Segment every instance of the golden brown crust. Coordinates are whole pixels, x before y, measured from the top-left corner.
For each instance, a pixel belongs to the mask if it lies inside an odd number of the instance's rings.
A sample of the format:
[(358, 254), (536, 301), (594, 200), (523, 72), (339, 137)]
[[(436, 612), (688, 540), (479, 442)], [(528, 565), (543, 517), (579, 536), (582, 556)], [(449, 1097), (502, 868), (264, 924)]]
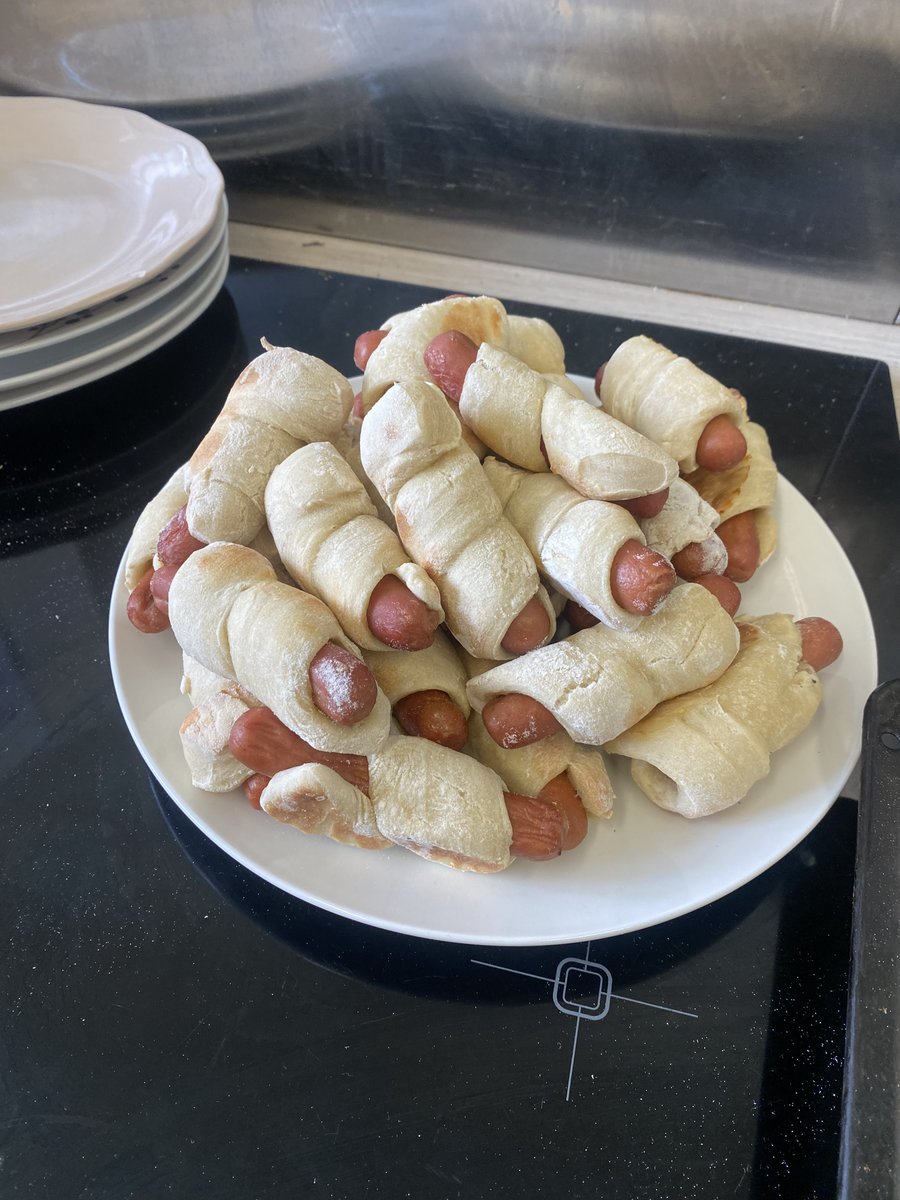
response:
[(305, 833), (325, 836), (335, 841), (365, 849), (387, 849), (392, 843), (379, 833), (371, 800), (362, 792), (329, 768), (319, 764), (311, 763), (281, 771), (273, 776), (261, 794), (260, 805), (268, 815)]

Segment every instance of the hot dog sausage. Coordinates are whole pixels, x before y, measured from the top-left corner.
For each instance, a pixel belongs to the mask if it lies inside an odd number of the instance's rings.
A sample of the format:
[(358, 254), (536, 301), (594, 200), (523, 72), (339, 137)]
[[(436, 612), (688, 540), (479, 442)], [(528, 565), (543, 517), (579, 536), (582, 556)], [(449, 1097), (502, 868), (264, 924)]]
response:
[(810, 617), (798, 620), (796, 624), (801, 633), (802, 643), (802, 657), (814, 670), (818, 671), (834, 662), (842, 652), (843, 644), (840, 632), (830, 621), (819, 617)]
[(150, 582), (150, 590), (157, 608), (168, 618), (168, 595), (172, 580), (180, 564), (170, 565), (154, 570)]
[(132, 625), (142, 633), (159, 633), (170, 627), (167, 614), (160, 609), (155, 602), (151, 588), (154, 571), (151, 566), (142, 576), (129, 596), (125, 613)]
[(562, 853), (565, 830), (563, 813), (555, 803), (514, 793), (503, 792), (512, 831), (510, 853), (515, 857), (539, 861), (557, 857)]
[(242, 786), (244, 792), (252, 807), (261, 810), (261, 804), (260, 799), (262, 792), (270, 781), (270, 777), (257, 773), (245, 780)]
[(601, 391), (601, 386), (607, 363), (603, 362), (597, 370), (595, 375), (594, 386), (595, 393), (599, 399)]
[(600, 623), (599, 619), (576, 601), (568, 600), (564, 606), (563, 615), (576, 630), (590, 628)]
[(549, 635), (551, 628), (549, 616), (538, 596), (534, 596), (511, 622), (501, 643), (504, 650), (513, 655), (521, 655), (541, 645)]
[(338, 724), (353, 725), (363, 720), (371, 713), (377, 698), (377, 684), (367, 666), (357, 657), (336, 643), (328, 642), (320, 649), (311, 662), (308, 673), (313, 701), (323, 713)]
[(427, 648), (433, 643), (435, 632), (440, 621), (440, 614), (426, 605), (395, 575), (386, 575), (376, 586), (371, 595), (367, 610), (367, 623), (372, 633), (387, 646), (393, 649), (413, 651)]
[(257, 776), (270, 777), (280, 771), (313, 762), (327, 766), (364, 792), (368, 793), (369, 784), (368, 765), (366, 758), (360, 755), (347, 755), (318, 751), (282, 723), (269, 708), (257, 707), (246, 711), (235, 721), (229, 736), (229, 750), (236, 759), (254, 771)]
[(180, 566), (195, 551), (203, 547), (206, 543), (194, 537), (187, 526), (186, 504), (174, 515), (160, 533), (157, 544), (157, 557), (164, 566)]
[(564, 820), (564, 834), (562, 844), (562, 851), (573, 849), (583, 841), (588, 831), (588, 820), (586, 811), (581, 799), (566, 772), (562, 772), (546, 784), (538, 794), (538, 799), (553, 803), (561, 810)]
[(513, 749), (539, 741), (560, 731), (562, 727), (555, 717), (541, 703), (529, 696), (519, 693), (509, 693), (497, 697), (486, 704), (482, 712), (482, 720), (487, 731), (496, 743), (506, 749)]
[(669, 496), (669, 489), (667, 488), (659, 492), (624, 500), (615, 501), (638, 520), (647, 519), (658, 515), (666, 504)]
[(747, 445), (744, 436), (727, 414), (720, 414), (709, 421), (699, 437), (695, 453), (698, 466), (712, 472), (719, 472), (731, 469), (743, 459), (747, 452)]
[(373, 330), (364, 332), (358, 336), (355, 342), (353, 356), (354, 363), (360, 371), (364, 371), (369, 358), (372, 353), (387, 335), (388, 330)]
[(425, 365), (445, 395), (454, 404), (458, 406), (466, 373), (477, 357), (478, 347), (473, 341), (460, 331), (452, 330), (435, 336), (424, 351)]
[(611, 569), (611, 588), (613, 599), (621, 608), (630, 613), (640, 615), (648, 615), (654, 612), (676, 585), (676, 572), (667, 558), (634, 539), (630, 539), (624, 543), (614, 557)]
[(455, 750), (462, 750), (467, 740), (468, 733), (466, 715), (446, 692), (434, 689), (427, 689), (411, 693), (397, 701), (393, 707), (394, 716), (407, 734), (425, 738)]
[(745, 582), (751, 578), (759, 564), (760, 554), (760, 546), (757, 526), (754, 514), (750, 511), (732, 517), (720, 524), (716, 531), (728, 551), (728, 564), (724, 573), (735, 582)]
[(688, 581), (695, 581), (704, 575), (708, 574), (709, 552), (703, 542), (692, 542), (672, 555), (671, 561), (677, 575), (681, 578)]
[(726, 576), (713, 573), (707, 573), (696, 578), (694, 582), (704, 587), (719, 600), (723, 607), (733, 618), (740, 607), (741, 599), (741, 593), (735, 583)]

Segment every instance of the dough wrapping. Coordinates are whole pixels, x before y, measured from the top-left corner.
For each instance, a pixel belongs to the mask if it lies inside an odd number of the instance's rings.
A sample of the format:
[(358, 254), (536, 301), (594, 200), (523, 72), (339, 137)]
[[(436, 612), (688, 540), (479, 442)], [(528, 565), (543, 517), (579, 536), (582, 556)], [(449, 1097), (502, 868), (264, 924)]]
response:
[(183, 721), (179, 731), (183, 752), (194, 786), (203, 790), (218, 793), (228, 792), (239, 786), (255, 772), (236, 759), (229, 750), (229, 735), (234, 724), (250, 707), (236, 694), (228, 690), (221, 690), (205, 698), (190, 711)]
[(379, 518), (360, 480), (335, 447), (327, 442), (314, 442), (298, 449), (274, 468), (265, 491), (265, 508), (268, 525), (280, 556), (291, 576), (304, 588), (329, 606), (347, 635), (362, 649), (375, 651), (388, 649), (368, 628), (367, 611), (373, 590), (387, 574), (397, 576), (418, 599), (444, 617), (439, 590), (422, 568), (410, 561), (396, 533)]
[(186, 502), (187, 494), (185, 479), (186, 463), (177, 469), (154, 497), (145, 505), (134, 526), (126, 551), (125, 560), (124, 583), (129, 592), (133, 591), (144, 574), (154, 563), (159, 535), (162, 530)]
[(626, 612), (614, 599), (611, 581), (611, 567), (618, 551), (630, 539), (644, 544), (645, 536), (635, 519), (619, 505), (586, 498), (558, 476), (547, 473), (536, 474), (518, 469), (488, 457), (482, 466), (503, 507), (503, 512), (523, 538), (541, 573), (565, 597), (577, 602), (608, 626), (619, 629), (634, 629), (641, 620), (640, 616)]
[(360, 447), (363, 466), (394, 514), (397, 531), (408, 553), (438, 585), (449, 630), (472, 655), (500, 660), (511, 657), (500, 645), (511, 623), (536, 594), (551, 621), (549, 637), (555, 629), (555, 615), (526, 544), (507, 519), (477, 457), (462, 440), (460, 426), (441, 392), (433, 384), (420, 382), (394, 385), (364, 419)]
[(197, 707), (220, 692), (227, 692), (241, 700), (247, 708), (259, 707), (259, 701), (235, 681), (210, 670), (201, 663), (182, 651), (182, 678), (180, 688), (181, 693), (189, 698), (192, 706)]
[(596, 499), (619, 500), (655, 493), (669, 486), (679, 473), (676, 461), (654, 443), (578, 395), (537, 373), (502, 350), (485, 343), (467, 373), (460, 396), (459, 411), (464, 422), (496, 454), (511, 463), (534, 472), (554, 471), (585, 496)]
[(508, 338), (506, 348), (511, 355), (524, 363), (533, 370), (542, 374), (561, 376), (565, 374), (565, 353), (563, 344), (556, 330), (545, 319), (512, 314), (507, 315)]
[(318, 750), (365, 755), (380, 746), (389, 732), (390, 706), (380, 689), (373, 710), (355, 725), (339, 725), (318, 709), (312, 698), (308, 667), (323, 645), (332, 641), (360, 658), (359, 649), (348, 639), (330, 610), (314, 596), (278, 581), (271, 563), (251, 548), (227, 543), (213, 543), (193, 553), (175, 574), (169, 593), (169, 614), (172, 630), (182, 651), (211, 671), (235, 681), (273, 711), (282, 722)]
[(512, 831), (505, 804), (503, 781), (494, 771), (466, 755), (422, 738), (393, 735), (379, 753), (369, 758), (370, 788), (379, 831), (395, 843), (429, 860), (462, 870), (483, 873), (496, 872), (509, 866)]
[(435, 631), (435, 639), (431, 646), (419, 651), (363, 651), (363, 657), (389, 701), (392, 707), (399, 701), (416, 692), (434, 690), (443, 691), (458, 705), (465, 715), (469, 715), (469, 704), (466, 690), (467, 674), (460, 655), (451, 639), (440, 628)]
[(457, 330), (479, 345), (485, 342), (504, 348), (537, 371), (562, 374), (566, 371), (563, 345), (555, 330), (543, 319), (509, 315), (500, 300), (485, 296), (455, 296), (442, 299), (393, 316), (381, 325), (389, 334), (374, 350), (366, 363), (361, 394), (363, 411), (368, 412), (394, 382), (434, 381), (424, 364), (424, 353), (430, 342), (441, 333)]
[(530, 745), (508, 750), (501, 747), (489, 736), (479, 714), (472, 713), (469, 722), (469, 740), (467, 749), (476, 759), (492, 769), (504, 780), (510, 791), (534, 797), (552, 780), (565, 772), (589, 814), (608, 819), (613, 809), (614, 793), (602, 752), (598, 748), (577, 744), (564, 731)]
[(510, 866), (511, 828), (503, 794), (504, 783), (492, 770), (471, 758), (424, 739), (392, 734), (378, 752), (369, 756), (369, 796), (326, 767), (308, 765), (277, 773), (261, 794), (261, 807), (270, 815), (309, 833), (323, 833), (338, 840), (360, 844), (360, 836), (381, 845), (396, 844), (429, 860), (460, 870), (487, 874)]
[(639, 520), (648, 547), (670, 559), (689, 544), (703, 545), (705, 573), (722, 574), (727, 566), (727, 549), (715, 531), (720, 522), (719, 513), (685, 480), (679, 477), (670, 486), (669, 495), (663, 508), (656, 516)]
[(333, 443), (354, 472), (364, 487), (379, 516), (389, 527), (394, 528), (393, 514), (363, 469), (359, 448), (362, 423), (360, 418), (351, 416), (345, 424)]
[(295, 349), (271, 346), (263, 339), (264, 353), (249, 363), (234, 384), (217, 419), (192, 456), (186, 470), (188, 528), (195, 537), (208, 543), (218, 541), (249, 544), (264, 525), (264, 490), (274, 467), (301, 445), (309, 442), (337, 438), (352, 409), (354, 393), (345, 377), (323, 361)]
[(659, 609), (631, 630), (612, 630), (601, 623), (510, 662), (503, 663), (470, 680), (467, 686), (471, 706), (479, 713), (491, 699), (510, 693), (520, 693), (536, 699), (550, 711), (574, 741), (601, 746), (634, 724), (665, 699), (699, 688), (719, 677), (736, 655), (739, 643), (737, 627), (717, 599), (699, 584), (683, 583), (676, 586)]
[(308, 763), (275, 773), (260, 795), (261, 808), (270, 816), (305, 833), (325, 836), (337, 842), (365, 849), (385, 849), (393, 844), (378, 831), (373, 804), (369, 797), (330, 768), (318, 763)]
[(718, 680), (694, 692), (668, 700), (606, 746), (610, 752), (632, 758), (632, 778), (655, 804), (690, 818), (706, 816), (736, 804), (770, 769), (771, 755), (799, 735), (813, 718), (821, 699), (820, 681), (812, 667), (801, 659), (801, 635), (791, 616), (784, 614), (771, 614), (761, 617), (739, 617), (740, 649), (735, 660)]
[(678, 356), (649, 337), (642, 335), (625, 340), (614, 352), (605, 366), (600, 388), (600, 401), (603, 409), (651, 439), (676, 460), (682, 472), (689, 473), (697, 469), (696, 448), (701, 434), (710, 420), (719, 415), (728, 414), (741, 429), (746, 421), (746, 403), (739, 393), (726, 387), (686, 358)]

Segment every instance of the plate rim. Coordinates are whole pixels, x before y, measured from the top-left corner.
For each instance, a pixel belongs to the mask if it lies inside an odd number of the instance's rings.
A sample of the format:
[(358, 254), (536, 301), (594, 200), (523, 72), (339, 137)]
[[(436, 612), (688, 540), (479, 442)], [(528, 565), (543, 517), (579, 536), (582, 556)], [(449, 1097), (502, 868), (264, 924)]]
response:
[(121, 370), (159, 349), (182, 332), (208, 308), (220, 291), (227, 277), (230, 261), (230, 251), (226, 240), (215, 258), (209, 262), (201, 280), (195, 278), (189, 304), (185, 301), (174, 314), (170, 313), (153, 324), (151, 336), (145, 336), (131, 344), (123, 355), (120, 348), (113, 348), (113, 352), (77, 369), (74, 373), (65, 372), (26, 386), (26, 395), (0, 391), (0, 412), (19, 407), (51, 397), (59, 396)]
[[(4, 347), (0, 344), (0, 372), (4, 371), (9, 360), (24, 359), (68, 343), (77, 345), (81, 339), (94, 337), (143, 311), (148, 307), (188, 287), (189, 281), (210, 263), (228, 236), (228, 204), (223, 195), (211, 226), (193, 246), (171, 264), (168, 270), (178, 266), (178, 273), (149, 291), (166, 269), (143, 281), (133, 289), (125, 289), (135, 293), (134, 299), (120, 300), (121, 292), (97, 306), (105, 311), (98, 316), (90, 315), (77, 325), (56, 330), (45, 337), (38, 331), (31, 337)], [(10, 334), (54, 325), (61, 317), (17, 330), (5, 331)], [(0, 374), (0, 384), (8, 377)], [(86, 305), (87, 310), (95, 305)]]
[(160, 308), (149, 314), (145, 313), (141, 321), (105, 344), (95, 345), (81, 353), (45, 368), (36, 367), (18, 376), (0, 380), (0, 400), (6, 392), (22, 387), (36, 386), (73, 373), (78, 373), (97, 364), (150, 340), (154, 334), (191, 309), (198, 296), (204, 293), (221, 267), (223, 260), (227, 263), (230, 258), (228, 239), (223, 237), (204, 263), (200, 272), (194, 272), (183, 281), (183, 287), (160, 298)]

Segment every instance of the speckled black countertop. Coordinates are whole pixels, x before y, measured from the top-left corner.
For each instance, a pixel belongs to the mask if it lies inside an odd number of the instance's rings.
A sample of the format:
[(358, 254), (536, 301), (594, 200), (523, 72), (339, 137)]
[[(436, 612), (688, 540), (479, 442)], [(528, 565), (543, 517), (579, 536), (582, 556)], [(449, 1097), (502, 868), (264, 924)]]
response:
[[(758, 879), (698, 913), (593, 946), (621, 992), (638, 999), (579, 1032), (549, 994), (558, 961), (586, 946), (515, 949), (441, 945), (359, 926), (293, 899), (251, 875), (208, 842), (152, 780), (119, 714), (107, 657), (107, 613), (115, 570), (137, 513), (207, 429), (260, 337), (304, 348), (351, 374), (353, 336), (391, 313), (437, 295), (421, 288), (234, 260), (224, 292), (191, 328), (143, 362), (76, 392), (0, 414), (0, 612), (5, 835), (2, 840), (3, 1022), (0, 1043), (0, 1195), (66, 1200), (174, 1197), (567, 1197), (828, 1197), (834, 1195), (838, 1151), (857, 805), (841, 798), (804, 842)], [(878, 633), (881, 679), (900, 675), (900, 643), (895, 634), (900, 568), (893, 544), (900, 521), (900, 454), (887, 371), (878, 363), (703, 334), (641, 327), (755, 397), (754, 413), (768, 428), (779, 467), (830, 523), (862, 580)], [(572, 371), (592, 374), (605, 348), (637, 328), (611, 319), (516, 305), (515, 310), (548, 316), (563, 335)]]

